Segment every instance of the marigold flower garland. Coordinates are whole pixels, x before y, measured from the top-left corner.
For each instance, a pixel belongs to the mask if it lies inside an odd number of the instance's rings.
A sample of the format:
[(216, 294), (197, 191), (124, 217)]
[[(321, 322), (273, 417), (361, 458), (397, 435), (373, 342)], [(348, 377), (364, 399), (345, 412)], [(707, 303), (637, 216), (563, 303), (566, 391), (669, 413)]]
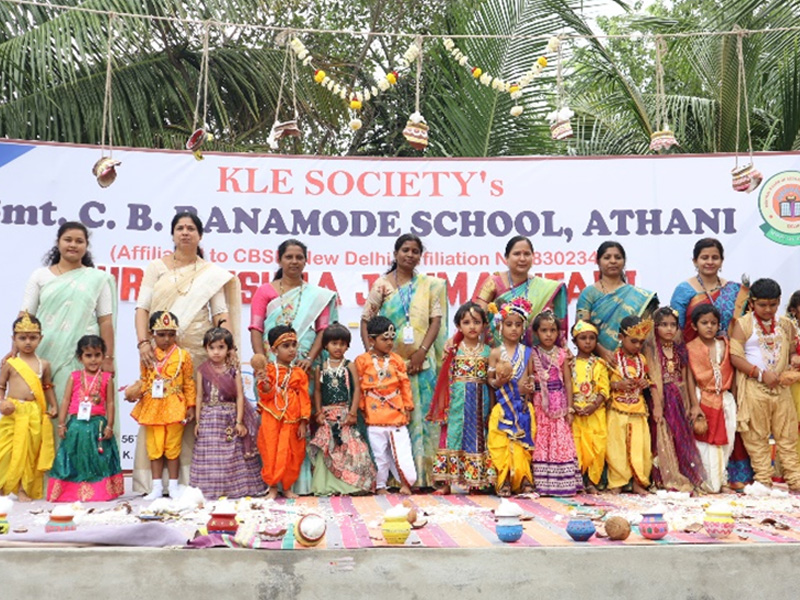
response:
[(318, 84), (348, 103), (348, 107), (353, 111), (353, 117), (349, 124), (351, 129), (355, 131), (363, 126), (362, 120), (358, 118), (359, 112), (363, 107), (364, 103), (386, 91), (396, 84), (400, 76), (398, 72), (408, 69), (417, 58), (420, 52), (420, 48), (416, 40), (412, 42), (399, 60), (399, 65), (378, 80), (375, 85), (358, 89), (354, 89), (350, 86), (337, 81), (323, 70), (314, 66), (313, 58), (300, 39), (296, 37), (290, 41), (290, 47), (302, 64), (311, 67), (314, 71), (313, 79)]
[[(510, 82), (489, 74), (479, 67), (470, 64), (468, 56), (459, 49), (451, 38), (445, 38), (443, 42), (445, 47), (459, 64), (469, 70), (474, 78), (484, 85), (498, 91), (508, 93), (512, 100), (518, 100), (522, 95), (523, 89), (548, 66), (548, 58), (544, 55), (540, 56), (529, 70), (515, 82)], [(546, 48), (547, 54), (554, 54), (559, 48), (561, 43), (558, 37), (551, 37), (548, 41)], [(519, 116), (523, 111), (523, 107), (515, 103), (510, 110), (510, 114), (515, 117)]]

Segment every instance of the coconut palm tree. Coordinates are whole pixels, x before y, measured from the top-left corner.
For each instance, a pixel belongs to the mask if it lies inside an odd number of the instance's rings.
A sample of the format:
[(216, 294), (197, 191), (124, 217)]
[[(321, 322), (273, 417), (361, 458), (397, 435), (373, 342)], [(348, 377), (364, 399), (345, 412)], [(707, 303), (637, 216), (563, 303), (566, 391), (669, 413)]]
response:
[[(740, 84), (736, 35), (668, 38), (664, 63), (667, 121), (675, 131), (683, 152), (701, 153), (746, 151), (748, 146), (744, 100), (746, 91), (753, 150), (798, 150), (800, 146), (800, 59), (797, 31), (773, 31), (742, 36), (746, 88)], [(641, 32), (638, 41), (591, 39), (575, 54), (570, 75), (572, 106), (582, 117), (571, 151), (577, 154), (639, 154), (647, 152), (650, 136), (660, 125), (656, 113), (654, 45), (654, 35), (695, 31), (728, 32), (737, 27), (750, 30), (773, 29), (796, 26), (800, 15), (800, 2), (793, 0), (766, 3), (749, 0), (684, 0), (673, 3), (670, 9), (658, 4), (649, 8), (649, 13), (600, 22), (609, 34)], [(574, 30), (584, 33), (581, 18), (562, 9), (560, 13)], [(737, 112), (739, 121), (739, 133), (737, 138)]]

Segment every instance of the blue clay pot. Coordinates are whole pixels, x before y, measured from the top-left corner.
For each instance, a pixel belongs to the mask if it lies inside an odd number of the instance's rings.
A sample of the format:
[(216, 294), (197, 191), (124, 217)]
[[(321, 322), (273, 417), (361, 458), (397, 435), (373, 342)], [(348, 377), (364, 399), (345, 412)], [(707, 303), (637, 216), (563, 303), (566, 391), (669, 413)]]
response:
[(509, 543), (518, 541), (522, 537), (523, 531), (523, 525), (519, 522), (518, 524), (508, 525), (496, 525), (496, 533), (499, 539), (504, 542)]
[(589, 518), (581, 517), (577, 517), (569, 520), (569, 521), (566, 527), (566, 531), (574, 541), (584, 542), (590, 539), (595, 534), (596, 529), (593, 523)]

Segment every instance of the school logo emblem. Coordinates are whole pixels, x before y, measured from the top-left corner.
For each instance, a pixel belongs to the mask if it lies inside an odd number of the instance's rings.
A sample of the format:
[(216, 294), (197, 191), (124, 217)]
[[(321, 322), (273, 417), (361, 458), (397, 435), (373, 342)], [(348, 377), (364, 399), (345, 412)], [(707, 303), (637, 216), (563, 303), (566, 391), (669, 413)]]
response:
[(759, 198), (759, 211), (764, 221), (760, 228), (768, 239), (782, 245), (793, 246), (800, 245), (800, 171), (783, 171), (772, 176), (764, 183)]

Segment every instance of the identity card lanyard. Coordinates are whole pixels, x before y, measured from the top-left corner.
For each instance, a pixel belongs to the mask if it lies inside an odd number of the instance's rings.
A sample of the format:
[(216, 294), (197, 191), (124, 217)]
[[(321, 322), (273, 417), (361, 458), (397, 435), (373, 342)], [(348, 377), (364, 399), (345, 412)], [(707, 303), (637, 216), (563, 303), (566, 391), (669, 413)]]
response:
[[(96, 389), (97, 383), (102, 371), (98, 371), (92, 380), (88, 380), (85, 370), (81, 374), (81, 391), (83, 396), (83, 400), (79, 404), (77, 419), (84, 421), (89, 421), (91, 417), (91, 413), (93, 404), (99, 404), (100, 400)], [(97, 399), (96, 403), (92, 401), (92, 392)]]
[[(410, 307), (413, 290), (414, 275), (412, 273), (412, 277), (407, 286), (400, 286), (397, 274), (395, 270), (395, 278), (396, 286), (400, 295), (401, 302), (406, 320), (405, 326), (403, 327), (402, 334), (403, 343), (406, 345), (410, 345), (414, 343), (414, 331), (410, 321)], [(407, 287), (407, 290), (403, 289)]]
[[(157, 362), (154, 361), (154, 368), (156, 372), (156, 377), (153, 382), (151, 392), (151, 397), (160, 399), (164, 397), (164, 383), (165, 381), (162, 372), (173, 352), (176, 350), (177, 346), (173, 344), (173, 346), (163, 359)], [(180, 371), (181, 364), (179, 363), (176, 373)]]

